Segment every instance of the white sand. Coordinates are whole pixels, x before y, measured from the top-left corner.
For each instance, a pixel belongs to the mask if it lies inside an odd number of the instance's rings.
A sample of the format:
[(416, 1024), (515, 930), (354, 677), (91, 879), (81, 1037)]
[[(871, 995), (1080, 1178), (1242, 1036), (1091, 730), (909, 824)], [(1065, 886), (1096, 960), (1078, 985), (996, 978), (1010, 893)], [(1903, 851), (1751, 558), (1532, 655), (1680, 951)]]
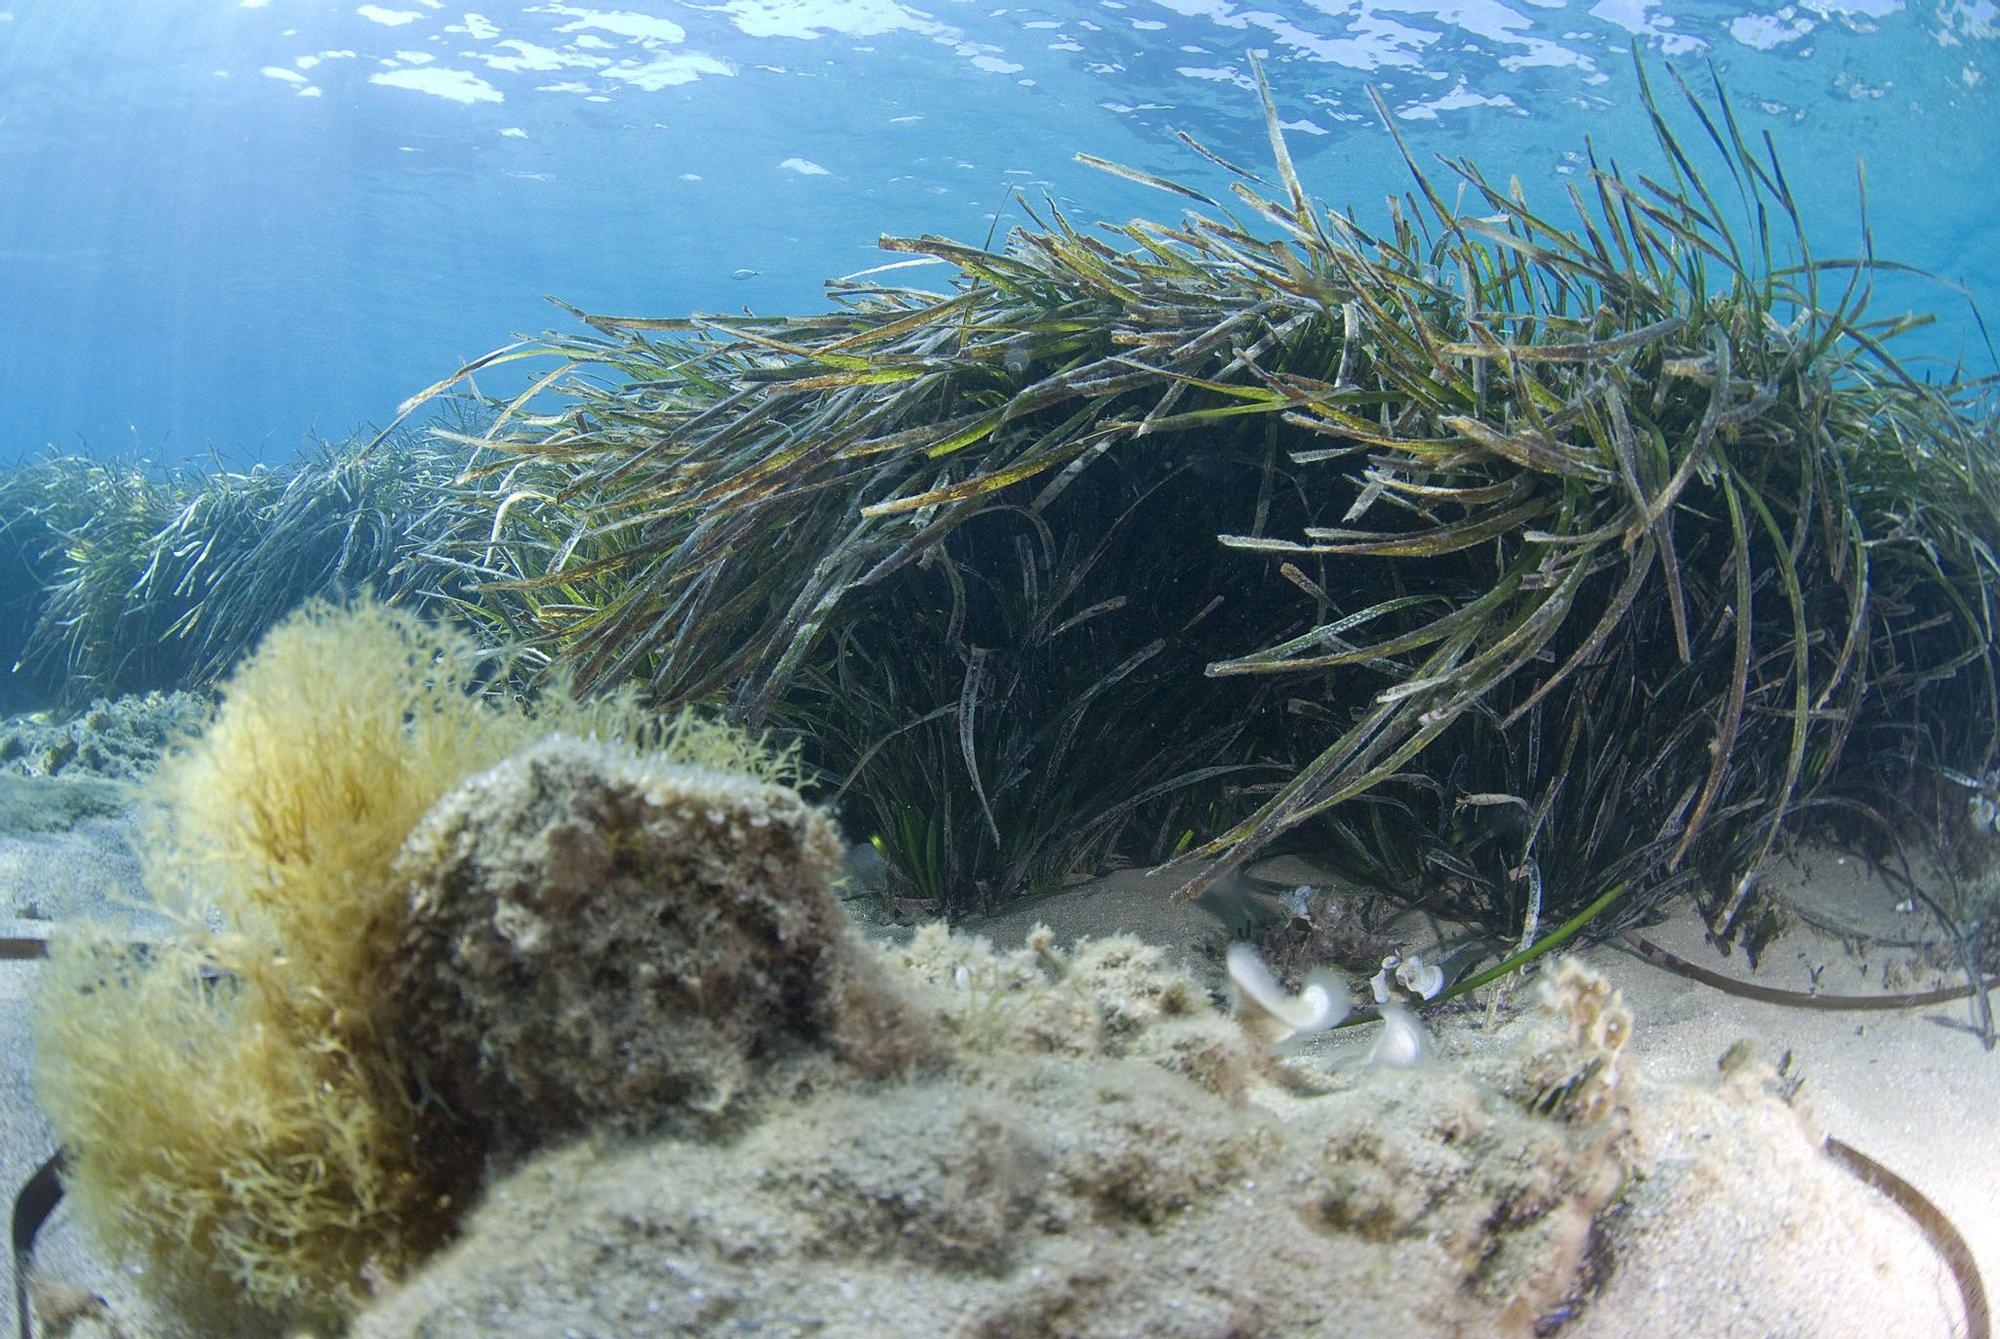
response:
[[(130, 905), (140, 890), (137, 862), (130, 847), (131, 827), (123, 821), (91, 820), (70, 832), (0, 837), (0, 936), (44, 938), (51, 923), (86, 916), (138, 929), (147, 919)], [(54, 1137), (33, 1098), (29, 1076), (32, 1064), (31, 1001), (39, 965), (32, 961), (0, 961), (0, 1187), (9, 1205), (16, 1190), (54, 1150)], [(37, 1266), (52, 1277), (75, 1281), (106, 1297), (118, 1315), (141, 1320), (149, 1314), (129, 1280), (108, 1268), (68, 1214), (59, 1209), (36, 1242)], [(11, 1252), (2, 1265), (10, 1315), (14, 1283)]]
[[(1707, 1074), (1730, 1043), (1749, 1037), (1761, 1055), (1776, 1060), (1788, 1051), (1821, 1126), (1909, 1182), (1950, 1219), (1969, 1245), (1989, 1291), (2000, 1282), (2000, 1053), (1988, 1053), (1970, 1030), (1971, 1001), (1889, 1012), (1821, 1011), (1758, 1003), (1695, 984), (1608, 945), (1588, 956), (1622, 988), (1635, 1017), (1635, 1047), (1650, 1073), (1666, 1079)], [(1882, 963), (1897, 955), (1851, 956), (1834, 937), (1807, 928), (1784, 936), (1753, 975), (1739, 954), (1725, 961), (1707, 946), (1692, 915), (1644, 932), (1654, 943), (1704, 967), (1779, 988), (1808, 990), (1816, 967), (1823, 993), (1880, 993)], [(1779, 866), (1780, 889), (1842, 924), (1891, 937), (1912, 937), (1921, 931), (1921, 917), (1896, 913), (1897, 896), (1856, 861), (1823, 853)], [(1929, 1271), (1928, 1282), (1956, 1313), (1956, 1289), (1940, 1268)], [(1801, 1261), (1807, 1279), (1849, 1267), (1846, 1261)], [(1929, 974), (1913, 980), (1908, 989), (1960, 984), (1964, 977)]]
[[(1638, 1227), (1599, 1299), (1560, 1332), (1566, 1336), (1848, 1334), (1869, 1337), (1962, 1333), (1955, 1284), (1920, 1233), (1863, 1188), (1799, 1197), (1784, 1165), (1716, 1172), (1738, 1131), (1681, 1124), (1665, 1097), (1659, 1109), (1635, 1119), (1635, 1133), (1669, 1164), (1682, 1154), (1715, 1184), (1684, 1184), (1667, 1177), (1634, 1198), (1640, 1213), (1665, 1215)], [(1759, 1004), (1689, 982), (1616, 947), (1591, 950), (1589, 960), (1623, 990), (1636, 1024), (1630, 1051), (1653, 1094), (1677, 1079), (1714, 1087), (1717, 1057), (1744, 1037), (1769, 1061), (1791, 1052), (1790, 1073), (1803, 1075), (1808, 1118), (1913, 1183), (1955, 1223), (1989, 1280), (2000, 1280), (2000, 1061), (1969, 1032), (1967, 1002), (1900, 1012), (1836, 1013)], [(46, 925), (20, 913), (63, 918), (106, 906), (106, 895), (130, 887), (136, 870), (119, 824), (98, 821), (70, 834), (0, 839), (0, 933), (39, 933)], [(1201, 945), (1227, 939), (1226, 923), (1254, 908), (1256, 898), (1164, 910), (1166, 883), (1130, 873), (1061, 894), (978, 928), (1003, 943), (1039, 918), (1065, 939), (1126, 928), (1201, 959)], [(36, 964), (0, 961), (0, 1165), (10, 1192), (51, 1150), (50, 1136), (29, 1092), (28, 1000)], [(1869, 932), (1913, 937), (1921, 918), (1894, 911), (1896, 897), (1855, 864), (1824, 854), (1773, 875), (1818, 913)], [(1879, 992), (1885, 955), (1853, 956), (1831, 935), (1799, 928), (1778, 942), (1754, 981), (1805, 990), (1817, 968), (1821, 991)], [(38, 1261), (50, 1273), (107, 1294), (130, 1332), (144, 1318), (127, 1281), (105, 1267), (60, 1211), (38, 1246)], [(1743, 959), (1720, 960), (1689, 914), (1644, 932), (1662, 946), (1713, 970), (1748, 975)], [(1443, 1061), (1482, 1046), (1481, 1011), (1475, 1007), (1435, 1020)], [(1366, 1043), (1352, 1032), (1320, 1048), (1337, 1051)], [(1284, 879), (1311, 874), (1291, 861), (1272, 868)], [(1950, 982), (1934, 975), (1908, 983), (1912, 989)], [(1851, 1326), (1826, 1318), (1851, 1313)]]
[[(1816, 1128), (1856, 1148), (1910, 1183), (1944, 1213), (1967, 1241), (1989, 1290), (2000, 1288), (2000, 1053), (1987, 1053), (1973, 1031), (1971, 1000), (1899, 1011), (1837, 1012), (1759, 1003), (1689, 981), (1613, 943), (1591, 949), (1583, 956), (1622, 990), (1634, 1017), (1632, 1053), (1648, 1080), (1715, 1083), (1719, 1057), (1741, 1039), (1773, 1066), (1790, 1052), (1789, 1073), (1804, 1077), (1801, 1097)], [(1878, 1339), (1906, 1333), (1869, 1314), (1854, 1314), (1851, 1329), (1771, 1330), (1755, 1322), (1841, 1289), (1857, 1269), (1893, 1275), (1913, 1310), (1929, 1318), (1910, 1335), (1965, 1334), (1957, 1286), (1920, 1231), (1874, 1224), (1881, 1238), (1818, 1255), (1792, 1215), (1787, 1189), (1775, 1176), (1765, 1196), (1735, 1193), (1725, 1221), (1682, 1221), (1678, 1236), (1655, 1236), (1651, 1278), (1631, 1269), (1615, 1274), (1593, 1316), (1563, 1329), (1564, 1336), (1842, 1334)], [(1269, 901), (1251, 893), (1160, 913), (1172, 883), (1133, 871), (1043, 900), (976, 927), (999, 941), (1015, 938), (1038, 916), (1065, 938), (1123, 928), (1172, 944), (1195, 961), (1228, 937), (1224, 924)], [(1707, 943), (1698, 916), (1684, 906), (1668, 922), (1642, 931), (1651, 942), (1712, 971), (1782, 989), (1820, 993), (1865, 995), (1883, 992), (1882, 967), (1911, 957), (1894, 951), (1851, 953), (1837, 937), (1800, 923), (1786, 933), (1752, 973), (1740, 952), (1725, 960)], [(1779, 858), (1767, 874), (1776, 890), (1821, 919), (1888, 939), (1918, 939), (1926, 918), (1895, 909), (1901, 897), (1857, 859), (1811, 850), (1799, 858)], [(1484, 1006), (1432, 1018), (1442, 1051), (1480, 1048)], [(1326, 877), (1305, 861), (1286, 857), (1255, 868), (1278, 884)], [(1930, 972), (1897, 982), (1907, 992), (1961, 984), (1964, 977)], [(1409, 917), (1399, 924), (1418, 948), (1426, 944), (1427, 927)]]

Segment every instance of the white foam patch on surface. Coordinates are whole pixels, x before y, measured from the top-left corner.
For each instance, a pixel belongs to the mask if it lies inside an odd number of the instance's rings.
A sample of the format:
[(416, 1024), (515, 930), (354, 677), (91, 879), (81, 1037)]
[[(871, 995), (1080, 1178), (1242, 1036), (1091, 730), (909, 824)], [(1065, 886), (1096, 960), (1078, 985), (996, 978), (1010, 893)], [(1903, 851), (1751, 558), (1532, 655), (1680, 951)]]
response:
[(395, 58), (403, 62), (414, 65), (430, 64), (436, 58), (428, 52), (409, 50), (398, 50), (395, 54)]
[(1955, 45), (1960, 39), (1973, 40), (1991, 40), (2000, 37), (2000, 5), (1996, 5), (1993, 0), (1956, 0), (1945, 16), (1948, 24), (1935, 35), (1940, 45)]
[(699, 52), (673, 55), (663, 55), (644, 62), (625, 61), (602, 70), (605, 77), (619, 80), (644, 91), (658, 91), (665, 88), (694, 82), (705, 75), (732, 76), (735, 72), (728, 64)]
[(511, 126), (500, 129), (499, 134), (504, 137), (527, 140), (528, 134), (524, 128)]
[[(1020, 74), (1026, 67), (1008, 60), (999, 46), (970, 40), (965, 32), (895, 0), (727, 0), (719, 8), (739, 31), (748, 37), (814, 40), (831, 33), (854, 38), (868, 38), (896, 32), (908, 32), (926, 37), (950, 49), (980, 70), (997, 74)], [(1057, 27), (1046, 21), (1024, 25), (1028, 27)], [(857, 47), (856, 51), (869, 51), (873, 48)]]
[(297, 90), (296, 96), (308, 98), (317, 98), (323, 96), (323, 90), (316, 85), (308, 85)]
[[(1228, 0), (1151, 0), (1158, 8), (1239, 32), (1267, 34), (1299, 57), (1365, 71), (1386, 67), (1421, 67), (1425, 54), (1458, 32), (1510, 49), (1499, 61), (1503, 68), (1572, 67), (1594, 72), (1595, 66), (1587, 52), (1533, 33), (1534, 19), (1500, 0), (1381, 0), (1352, 14), (1330, 12), (1332, 5), (1317, 5), (1318, 18), (1302, 7), (1275, 13), (1277, 7), (1239, 6)], [(1634, 22), (1642, 21), (1650, 0), (1606, 0)], [(1643, 30), (1684, 47), (1692, 40), (1662, 32), (1671, 19)], [(1563, 0), (1524, 0), (1541, 8), (1563, 8)], [(1183, 51), (1206, 55), (1204, 48), (1181, 45)], [(1323, 19), (1337, 20), (1339, 27), (1325, 26)]]
[(1245, 88), (1254, 87), (1253, 81), (1249, 77), (1230, 67), (1212, 67), (1178, 66), (1175, 72), (1184, 77), (1207, 81), (1232, 83)]
[(1569, 67), (1595, 70), (1595, 64), (1586, 53), (1531, 33), (1534, 20), (1507, 5), (1486, 0), (1459, 5), (1449, 0), (1439, 1), (1397, 6), (1409, 12), (1420, 12), (1486, 40), (1515, 49), (1499, 61), (1503, 68), (1514, 70), (1537, 67)]
[(1240, 8), (1226, 0), (1152, 0), (1158, 6), (1186, 18), (1203, 19), (1224, 28), (1241, 31), (1260, 30), (1296, 53), (1318, 60), (1359, 69), (1374, 69), (1383, 65), (1413, 63), (1408, 56), (1396, 53), (1394, 33), (1399, 31), (1413, 40), (1436, 41), (1437, 34), (1423, 34), (1379, 18), (1369, 9), (1355, 16), (1347, 27), (1356, 35), (1331, 36), (1308, 29), (1287, 15), (1257, 8)]
[(586, 7), (560, 4), (550, 4), (541, 7), (540, 11), (570, 18), (572, 22), (559, 26), (556, 31), (566, 33), (600, 30), (643, 42), (682, 43), (686, 36), (685, 30), (667, 19), (623, 11), (600, 11)]
[(1416, 102), (1396, 109), (1396, 117), (1407, 120), (1436, 120), (1441, 112), (1484, 106), (1503, 108), (1517, 108), (1518, 104), (1505, 94), (1483, 95), (1470, 89), (1462, 77), (1452, 91), (1437, 98)]
[(260, 73), (267, 77), (278, 80), (301, 85), (308, 82), (305, 76), (294, 70), (278, 66), (266, 66), (261, 68)]
[(788, 38), (811, 41), (831, 32), (864, 38), (898, 30), (933, 31), (939, 26), (893, 0), (730, 0), (719, 8), (739, 31), (753, 38)]
[(779, 168), (807, 176), (830, 175), (827, 169), (816, 163), (800, 157), (788, 157), (778, 164)]
[(395, 27), (405, 25), (420, 20), (423, 16), (421, 11), (393, 10), (374, 4), (364, 4), (357, 7), (356, 14), (370, 21), (386, 26)]
[(1729, 24), (1727, 30), (1732, 38), (1743, 45), (1759, 50), (1771, 50), (1800, 38), (1813, 29), (1811, 20), (1800, 17), (1790, 21), (1775, 15), (1749, 15), (1736, 17)]
[(562, 51), (517, 39), (507, 39), (496, 44), (493, 52), (476, 52), (471, 54), (492, 69), (507, 72), (548, 72), (577, 67), (595, 69), (611, 63), (608, 58), (569, 51)]
[(470, 72), (441, 67), (380, 72), (369, 75), (370, 83), (410, 90), (468, 105), (484, 102), (501, 103), (505, 96), (485, 80)]
[(464, 16), (462, 25), (449, 25), (445, 31), (458, 32), (462, 31), (475, 40), (489, 41), (498, 36), (500, 29), (481, 14), (468, 12)]
[(1502, 57), (1498, 63), (1501, 68), (1511, 72), (1536, 67), (1561, 68), (1575, 68), (1592, 74), (1597, 71), (1596, 63), (1585, 53), (1566, 48), (1557, 43), (1537, 41), (1526, 44), (1528, 48), (1521, 53)]
[(1648, 36), (1658, 39), (1663, 53), (1671, 57), (1699, 49), (1705, 45), (1699, 38), (1673, 32), (1674, 19), (1663, 11), (1656, 20), (1652, 13), (1660, 0), (1600, 0), (1589, 11), (1591, 16), (1615, 25), (1637, 36)]

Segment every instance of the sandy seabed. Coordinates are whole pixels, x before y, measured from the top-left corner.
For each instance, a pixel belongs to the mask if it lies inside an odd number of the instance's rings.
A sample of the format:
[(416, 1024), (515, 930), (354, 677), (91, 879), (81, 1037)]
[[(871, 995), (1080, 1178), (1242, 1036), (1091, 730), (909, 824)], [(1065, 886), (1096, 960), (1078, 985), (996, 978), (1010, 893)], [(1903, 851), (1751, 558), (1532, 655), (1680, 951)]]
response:
[[(1031, 1058), (901, 1088), (831, 1094), (743, 1139), (738, 1157), (661, 1146), (585, 1144), (541, 1157), (497, 1185), (461, 1244), (361, 1319), (356, 1334), (1146, 1334), (1551, 1333), (1566, 1336), (1942, 1336), (1968, 1333), (1956, 1281), (1928, 1238), (1894, 1205), (1830, 1163), (1817, 1144), (1829, 1132), (1909, 1181), (1957, 1226), (1987, 1278), (2000, 1278), (2000, 1061), (1980, 1047), (1967, 1001), (1898, 1012), (1844, 1013), (1762, 1005), (1695, 984), (1609, 945), (1583, 956), (1621, 992), (1634, 1020), (1620, 1129), (1622, 1162), (1643, 1172), (1594, 1200), (1576, 1140), (1479, 1144), (1486, 1162), (1440, 1164), (1437, 1143), (1403, 1135), (1461, 1122), (1507, 1080), (1533, 1011), (1534, 991), (1520, 988), (1488, 1018), (1487, 998), (1430, 1019), (1430, 1057), (1416, 1069), (1383, 1072), (1365, 1064), (1372, 1026), (1313, 1039), (1285, 1063), (1334, 1075), (1329, 1094), (1309, 1097), (1260, 1080), (1249, 1095), (1250, 1126), (1214, 1127), (1171, 1077), (1107, 1055), (1095, 1086), (1073, 1063)], [(87, 816), (63, 830), (0, 836), (0, 932), (28, 937), (83, 914), (121, 918), (143, 935), (127, 822)], [(1060, 942), (1131, 931), (1219, 987), (1212, 951), (1228, 934), (1213, 906), (1168, 907), (1166, 884), (1133, 872), (1068, 890), (971, 929), (1009, 950), (1042, 921)], [(1512, 1282), (1460, 1278), (1451, 1213), (1503, 1216), (1538, 1194), (1549, 1260), (1569, 1250), (1582, 1262), (1555, 1304), (1481, 1319), (1479, 1287), (1501, 1298)], [(1881, 992), (1886, 964), (1807, 926), (1774, 943), (1753, 977), (1740, 958), (1719, 961), (1690, 913), (1646, 932), (1670, 952), (1764, 985), (1857, 994)], [(53, 1148), (28, 1083), (33, 961), (0, 961), (0, 1164), (17, 1185)], [(1371, 1244), (1329, 1255), (1302, 1233), (1282, 1181), (1290, 1140), (1305, 1148), (1368, 1147), (1367, 1167), (1393, 1173), (1379, 1219), (1354, 1220), (1369, 1190), (1346, 1185), (1331, 1227)], [(37, 1245), (42, 1274), (104, 1305), (80, 1310), (71, 1334), (165, 1334), (133, 1283), (59, 1210)], [(1857, 861), (1811, 850), (1771, 872), (1784, 894), (1829, 921), (1894, 939), (1917, 923)], [(1157, 1150), (1128, 1193), (1116, 1176), (1068, 1170), (1130, 1155), (1130, 1135)], [(1102, 1122), (1063, 1123), (1093, 1102), (1145, 1111), (1113, 1139)], [(1063, 1192), (1021, 1191), (988, 1214), (993, 1181), (1062, 1175)], [(797, 1209), (807, 1199), (837, 1205), (897, 1201), (883, 1218)], [(1312, 867), (1290, 857), (1259, 867), (1265, 881), (1315, 880)], [(1617, 1205), (1581, 1226), (1559, 1214), (1563, 1198)], [(1720, 1057), (1746, 1039), (1758, 1061), (1722, 1074)], [(1395, 1208), (1397, 1188), (1424, 1188), (1426, 1207)], [(958, 1163), (982, 1139), (980, 1169), (968, 1181)], [(1803, 1081), (1788, 1103), (1770, 1066)], [(892, 955), (908, 932), (871, 928)], [(1544, 1161), (1504, 1168), (1502, 1146)], [(930, 1240), (912, 1247), (909, 1222), (929, 1223)], [(1317, 1320), (1298, 1309), (1302, 1294), (1324, 1307)], [(1951, 984), (1933, 973), (1896, 988)], [(1095, 1288), (1097, 1311), (1069, 1303)], [(1203, 1159), (1238, 1158), (1226, 1175)], [(1009, 1115), (1032, 1136), (1006, 1136)], [(1536, 1256), (1504, 1267), (1532, 1274)]]

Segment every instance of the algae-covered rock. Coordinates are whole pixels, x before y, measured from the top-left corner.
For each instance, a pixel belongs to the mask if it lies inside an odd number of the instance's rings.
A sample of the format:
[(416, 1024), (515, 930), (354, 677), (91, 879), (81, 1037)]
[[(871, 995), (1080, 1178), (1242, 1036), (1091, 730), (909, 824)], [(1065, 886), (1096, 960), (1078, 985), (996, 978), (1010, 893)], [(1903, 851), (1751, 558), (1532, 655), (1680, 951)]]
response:
[[(931, 1066), (890, 1084), (825, 1070), (722, 1140), (695, 1126), (619, 1146), (593, 1139), (541, 1154), (498, 1182), (468, 1223), (466, 1238), (357, 1322), (355, 1335), (614, 1333), (636, 1335), (1004, 1336), (1525, 1335), (1578, 1288), (1594, 1223), (1626, 1175), (1617, 1121), (1541, 1115), (1514, 1095), (1512, 1050), (1485, 1072), (1438, 1064), (1417, 1071), (1348, 1066), (1327, 1076), (1325, 1095), (1301, 1101), (1274, 1087), (1267, 1052), (1160, 950), (1119, 934), (1058, 950), (1044, 932), (1012, 951), (932, 925), (903, 947), (874, 950), (876, 964), (943, 1046)], [(1523, 1058), (1571, 1045), (1559, 1019), (1524, 1023)]]
[[(435, 1099), (466, 1087), (484, 1057), (429, 1012), (419, 1046), (397, 1047), (407, 1008), (436, 998), (445, 959), (399, 960), (411, 936), (411, 874), (437, 868), (403, 850), (427, 811), (481, 814), (479, 777), (550, 733), (628, 740), (652, 750), (650, 767), (699, 771), (702, 793), (756, 793), (766, 815), (785, 810), (788, 835), (740, 852), (754, 865), (787, 840), (799, 850), (800, 902), (759, 925), (798, 930), (797, 953), (815, 952), (839, 926), (824, 882), (825, 826), (792, 793), (749, 777), (789, 774), (786, 758), (739, 731), (690, 716), (652, 717), (627, 692), (579, 703), (559, 684), (529, 703), (492, 690), (492, 656), (467, 635), (364, 600), (345, 607), (312, 604), (274, 630), (229, 681), (215, 719), (149, 779), (140, 850), (153, 913), (139, 944), (127, 926), (69, 924), (51, 938), (35, 1008), (35, 1092), (67, 1152), (66, 1208), (192, 1334), (333, 1333), (364, 1300), (448, 1238), (491, 1152), (463, 1111)], [(524, 999), (494, 1035), (539, 1038), (615, 1032), (620, 942), (588, 940), (581, 919), (555, 934), (562, 983), (539, 1000), (566, 1012), (536, 1020)], [(612, 815), (577, 810), (540, 877), (549, 899), (578, 888), (578, 853), (609, 846), (726, 899), (752, 875), (718, 845), (664, 843), (641, 851)], [(889, 1020), (894, 1001), (854, 971), (836, 978), (856, 1017)], [(507, 1128), (516, 1147), (565, 1124), (553, 1106)], [(783, 1036), (805, 1007), (783, 977), (769, 1034)], [(469, 868), (516, 848), (487, 831)], [(426, 1088), (411, 1063), (440, 1061)], [(609, 1075), (617, 1062), (597, 1053), (591, 1075)], [(418, 989), (383, 989), (399, 972)]]
[(1022, 1045), (963, 1049), (949, 1066), (903, 1084), (833, 1086), (779, 1106), (734, 1142), (675, 1136), (616, 1147), (592, 1140), (543, 1155), (496, 1184), (457, 1245), (355, 1324), (356, 1339), (448, 1333), (829, 1336), (1171, 1336), (1524, 1335), (1575, 1286), (1593, 1219), (1620, 1182), (1602, 1133), (1539, 1117), (1464, 1073), (1351, 1069), (1333, 1094), (1276, 1112), (1213, 1091), (1146, 1058), (1048, 1048), (1027, 1028), (1010, 1034)]
[(39, 715), (13, 717), (0, 722), (0, 774), (34, 777), (93, 777), (125, 782), (149, 774), (176, 739), (192, 733), (209, 717), (210, 703), (199, 695), (176, 691), (96, 700), (76, 716), (58, 720)]
[(131, 808), (132, 796), (127, 787), (119, 782), (88, 775), (72, 777), (23, 777), (0, 772), (0, 834), (13, 835), (70, 831), (86, 819), (116, 817)]
[[(829, 882), (843, 851), (830, 820), (791, 789), (744, 775), (681, 765), (610, 744), (551, 736), (463, 784), (432, 809), (406, 841), (395, 866), (409, 893), (406, 931), (388, 977), (387, 994), (396, 1001), (396, 1032), (425, 1085), (507, 1148), (536, 1147), (555, 1137), (591, 1129), (632, 1131), (730, 1116), (774, 1061), (805, 1048), (839, 1046), (844, 1013), (869, 1008), (868, 965), (858, 958)], [(917, 1027), (887, 1006), (863, 1033)]]
[[(1817, 1134), (1768, 1083), (1649, 1084), (1621, 1055), (1631, 1021), (1600, 977), (1572, 965), (1552, 971), (1543, 1009), (1411, 1070), (1336, 1065), (1322, 1095), (1302, 1099), (1250, 1075), (1242, 1092), (1164, 1066), (1145, 1039), (1205, 1020), (1235, 1027), (1199, 999), (1180, 1003), (1180, 970), (1127, 937), (1007, 951), (933, 927), (883, 956), (951, 1043), (949, 1060), (900, 1084), (834, 1082), (775, 1105), (733, 1141), (675, 1135), (630, 1143), (576, 1142), (536, 1158), (495, 1184), (456, 1245), (356, 1321), (354, 1339), (412, 1339), (420, 1335), (819, 1336), (939, 1335), (972, 1339), (1428, 1336), (1846, 1334), (1854, 1317), (1909, 1319), (1915, 1308), (1890, 1306), (1901, 1277), (1880, 1258), (1881, 1209), (1817, 1151)], [(1750, 1269), (1717, 1273), (1710, 1245), (1776, 1184), (1789, 1200), (1767, 1248), (1840, 1254), (1842, 1234), (1866, 1238), (1861, 1267), (1800, 1310), (1777, 1312)]]

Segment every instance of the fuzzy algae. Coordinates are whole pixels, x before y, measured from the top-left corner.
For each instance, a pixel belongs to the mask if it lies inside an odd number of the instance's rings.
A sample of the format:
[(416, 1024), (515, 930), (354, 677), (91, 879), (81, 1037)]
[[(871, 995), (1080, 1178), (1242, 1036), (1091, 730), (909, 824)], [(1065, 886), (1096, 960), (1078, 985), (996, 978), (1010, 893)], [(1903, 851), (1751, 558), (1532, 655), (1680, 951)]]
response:
[(662, 726), (617, 694), (585, 706), (557, 691), (530, 708), (482, 687), (496, 667), (468, 636), (363, 601), (345, 609), (312, 605), (273, 632), (229, 684), (221, 710), (194, 744), (165, 764), (151, 787), (158, 802), (145, 843), (146, 884), (173, 931), (144, 946), (108, 929), (81, 927), (53, 938), (36, 1021), (36, 1093), (70, 1152), (67, 1190), (97, 1235), (114, 1250), (145, 1263), (157, 1294), (199, 1329), (241, 1332), (339, 1320), (383, 1280), (398, 1277), (447, 1237), (481, 1157), (458, 1123), (415, 1088), (383, 980), (400, 948), (410, 898), (396, 859), (417, 819), (462, 781), (550, 732), (634, 739), (678, 761), (780, 775), (786, 763), (739, 733), (685, 718)]

